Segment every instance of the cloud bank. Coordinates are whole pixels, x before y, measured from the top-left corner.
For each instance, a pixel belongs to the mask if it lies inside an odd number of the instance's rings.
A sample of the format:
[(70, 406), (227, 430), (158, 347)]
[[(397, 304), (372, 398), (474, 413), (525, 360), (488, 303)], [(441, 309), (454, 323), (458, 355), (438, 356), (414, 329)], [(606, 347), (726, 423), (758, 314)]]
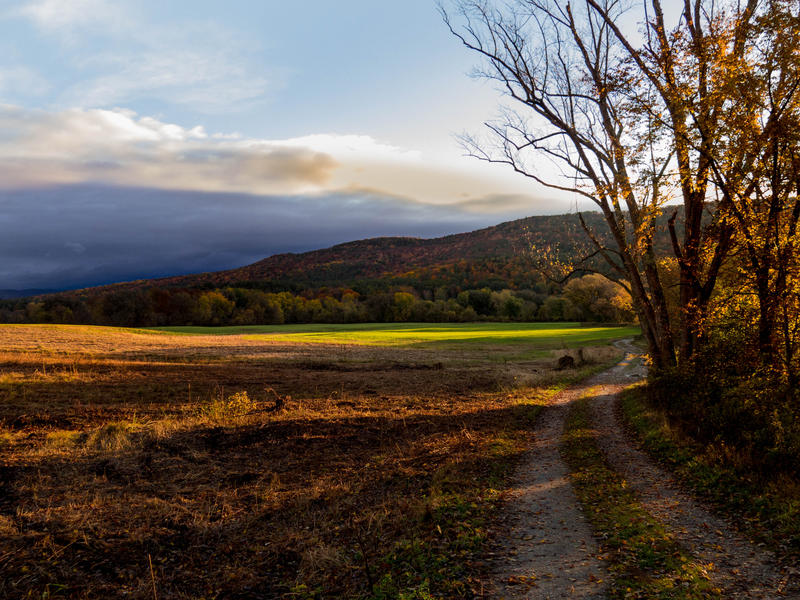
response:
[(478, 174), (430, 161), (423, 155), (357, 135), (318, 135), (282, 140), (266, 140), (208, 133), (201, 127), (186, 128), (124, 110), (74, 109), (55, 112), (0, 106), (0, 256), (0, 288), (72, 288), (117, 281), (238, 267), (279, 252), (313, 250), (349, 240), (386, 235), (434, 236), (470, 230), (529, 214), (565, 212), (569, 206), (543, 202)]
[(361, 135), (314, 135), (283, 140), (245, 138), (236, 134), (208, 134), (202, 126), (186, 128), (122, 109), (73, 109), (56, 112), (7, 106), (0, 107), (0, 187), (11, 188), (87, 183), (147, 187), (163, 189), (245, 193), (264, 195), (297, 195), (368, 192), (425, 205), (450, 206), (459, 210), (501, 215), (527, 208), (528, 212), (558, 212), (566, 207), (528, 195), (522, 182), (510, 185), (477, 169), (437, 162), (416, 152), (389, 145)]
[(411, 235), (430, 237), (470, 230), (495, 223), (491, 217), (458, 213), (437, 206), (424, 207), (370, 194), (344, 194), (286, 197), (223, 193), (203, 193), (93, 185), (80, 185), (48, 189), (0, 191), (0, 289), (42, 288), (65, 289), (119, 281), (232, 268), (248, 264), (275, 253), (310, 250), (365, 237), (389, 235)]

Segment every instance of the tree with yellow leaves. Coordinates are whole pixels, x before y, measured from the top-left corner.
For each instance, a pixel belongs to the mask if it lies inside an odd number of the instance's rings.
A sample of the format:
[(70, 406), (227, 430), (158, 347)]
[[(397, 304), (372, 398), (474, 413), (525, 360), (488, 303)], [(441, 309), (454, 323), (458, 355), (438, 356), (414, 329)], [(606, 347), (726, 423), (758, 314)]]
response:
[[(781, 127), (754, 124), (762, 115), (783, 105), (754, 102), (761, 92), (772, 90), (787, 98), (796, 57), (791, 50), (797, 35), (780, 36), (780, 29), (795, 22), (797, 4), (783, 0), (685, 0), (669, 15), (661, 1), (582, 0), (578, 2), (523, 0), (502, 3), (485, 0), (455, 0), (441, 11), (452, 33), (483, 59), (478, 74), (498, 82), (512, 102), (497, 121), (488, 123), (490, 139), (464, 139), (471, 153), (482, 160), (505, 164), (542, 185), (592, 200), (602, 212), (613, 244), (604, 243), (597, 231), (584, 227), (597, 253), (609, 263), (615, 280), (630, 292), (656, 370), (690, 360), (704, 340), (720, 272), (731, 253), (746, 247), (747, 230), (769, 256), (768, 273), (792, 252), (796, 231), (790, 218), (770, 221), (770, 212), (756, 195), (783, 196), (779, 206), (787, 206), (793, 152), (784, 137), (791, 120), (781, 115)], [(666, 215), (672, 254), (678, 273), (676, 306), (669, 305), (668, 279), (654, 245), (655, 230), (664, 223)], [(784, 63), (785, 82), (775, 82), (775, 70), (765, 65), (766, 55)], [(778, 291), (791, 280), (772, 275), (767, 290)], [(767, 166), (779, 162), (780, 185), (776, 186)], [(783, 250), (776, 255), (774, 239), (780, 230)], [(765, 302), (766, 312), (780, 313)], [(757, 88), (748, 87), (750, 81), (761, 82)]]

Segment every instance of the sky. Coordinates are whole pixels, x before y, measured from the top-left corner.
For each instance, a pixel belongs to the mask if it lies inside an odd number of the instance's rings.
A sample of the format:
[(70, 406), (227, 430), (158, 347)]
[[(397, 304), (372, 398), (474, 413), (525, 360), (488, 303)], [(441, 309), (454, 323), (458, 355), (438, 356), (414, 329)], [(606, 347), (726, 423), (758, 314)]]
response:
[(271, 0), (159, 0), (0, 0), (0, 289), (40, 288), (59, 289), (241, 266), (278, 252), (299, 252), (360, 238), (393, 235), (430, 237), (474, 229), (533, 214), (560, 214), (576, 209), (575, 198), (555, 195), (500, 165), (490, 165), (466, 156), (457, 136), (480, 133), (502, 104), (501, 93), (489, 82), (468, 76), (477, 60), (447, 31), (434, 1), (307, 0), (303, 3)]

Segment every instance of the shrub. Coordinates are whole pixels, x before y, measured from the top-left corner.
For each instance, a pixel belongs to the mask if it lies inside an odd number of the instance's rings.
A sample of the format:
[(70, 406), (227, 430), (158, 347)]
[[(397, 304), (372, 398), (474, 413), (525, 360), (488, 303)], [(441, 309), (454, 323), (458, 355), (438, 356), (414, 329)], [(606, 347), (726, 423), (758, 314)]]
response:
[(215, 420), (223, 420), (242, 416), (254, 410), (256, 406), (255, 401), (251, 399), (246, 391), (239, 391), (225, 398), (216, 399), (206, 406), (204, 411), (205, 415)]
[(86, 445), (90, 448), (103, 451), (118, 451), (126, 448), (130, 446), (132, 442), (132, 438), (135, 428), (133, 424), (128, 422), (121, 421), (119, 422), (110, 422), (89, 434)]
[(747, 333), (741, 330), (715, 334), (689, 364), (659, 372), (650, 378), (649, 393), (651, 402), (666, 411), (672, 423), (699, 443), (716, 447), (757, 469), (800, 474), (800, 391), (789, 386), (775, 370), (760, 366), (758, 351), (744, 339)]

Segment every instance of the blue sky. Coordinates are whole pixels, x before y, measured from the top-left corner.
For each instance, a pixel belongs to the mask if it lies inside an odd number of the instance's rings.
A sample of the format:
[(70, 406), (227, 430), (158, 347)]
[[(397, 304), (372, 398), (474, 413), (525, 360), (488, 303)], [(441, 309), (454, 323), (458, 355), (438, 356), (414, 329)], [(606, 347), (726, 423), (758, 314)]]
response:
[(239, 266), (276, 252), (307, 250), (355, 238), (382, 235), (436, 235), (467, 230), (526, 215), (568, 212), (573, 204), (502, 168), (464, 157), (456, 134), (481, 131), (483, 121), (496, 115), (501, 95), (489, 83), (467, 77), (475, 59), (448, 33), (432, 0), (378, 2), (361, 0), (288, 2), (264, 1), (32, 0), (0, 3), (0, 234), (2, 255), (0, 288), (78, 286), (139, 277)]
[(301, 3), (268, 1), (196, 2), (137, 2), (90, 0), (36, 0), (29, 3), (6, 3), (3, 22), (3, 72), (29, 85), (4, 85), (5, 102), (45, 108), (112, 108), (121, 106), (189, 128), (199, 124), (214, 132), (240, 132), (248, 137), (285, 138), (320, 133), (369, 133), (379, 138), (416, 145), (421, 131), (432, 134), (439, 149), (453, 146), (450, 133), (461, 131), (468, 122), (479, 124), (496, 105), (496, 93), (488, 86), (465, 77), (473, 60), (446, 31), (432, 0), (411, 0), (401, 3), (313, 1)]

